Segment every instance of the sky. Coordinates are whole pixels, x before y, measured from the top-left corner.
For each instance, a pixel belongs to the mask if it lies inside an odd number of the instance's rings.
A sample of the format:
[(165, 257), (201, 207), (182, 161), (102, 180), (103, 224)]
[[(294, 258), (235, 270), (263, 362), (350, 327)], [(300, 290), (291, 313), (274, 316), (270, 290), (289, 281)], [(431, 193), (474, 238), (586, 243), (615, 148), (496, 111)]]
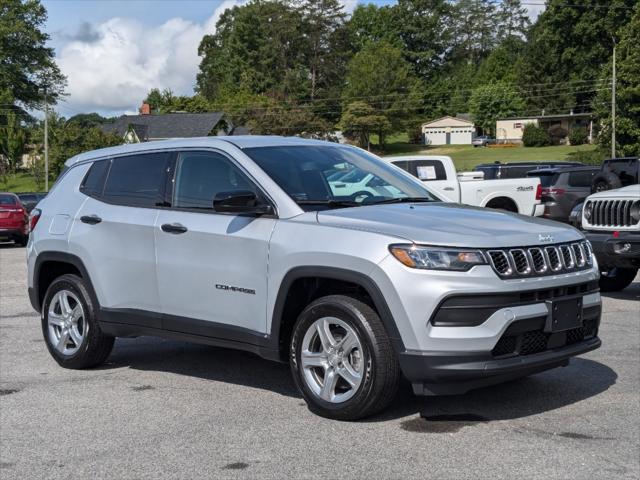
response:
[[(78, 113), (97, 112), (109, 116), (135, 112), (151, 88), (169, 88), (177, 95), (192, 95), (200, 59), (197, 54), (198, 46), (203, 36), (214, 32), (216, 21), (224, 10), (247, 0), (42, 0), (48, 12), (46, 31), (51, 36), (50, 45), (54, 48), (58, 65), (67, 77), (67, 95), (55, 108), (61, 115), (69, 117)], [(394, 0), (341, 0), (347, 12), (351, 12), (358, 3), (374, 3), (381, 6)], [(539, 7), (530, 7), (532, 16), (537, 15)]]

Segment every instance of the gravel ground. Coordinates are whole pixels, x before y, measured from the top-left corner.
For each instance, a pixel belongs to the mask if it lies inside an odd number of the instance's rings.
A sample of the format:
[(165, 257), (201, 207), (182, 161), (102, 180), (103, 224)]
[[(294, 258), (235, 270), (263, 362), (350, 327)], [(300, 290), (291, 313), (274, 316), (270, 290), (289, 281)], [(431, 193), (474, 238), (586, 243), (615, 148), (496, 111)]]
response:
[(640, 278), (622, 293), (603, 297), (602, 348), (572, 361), (570, 366), (456, 397), (416, 398), (405, 385), (392, 407), (382, 415), (357, 424), (325, 420), (310, 413), (293, 385), (287, 366), (264, 361), (250, 354), (147, 337), (118, 340), (108, 363), (102, 368), (84, 371), (62, 370), (49, 356), (42, 338), (39, 316), (32, 310), (27, 297), (24, 249), (0, 245), (0, 479), (69, 478), (339, 478), (640, 478)]

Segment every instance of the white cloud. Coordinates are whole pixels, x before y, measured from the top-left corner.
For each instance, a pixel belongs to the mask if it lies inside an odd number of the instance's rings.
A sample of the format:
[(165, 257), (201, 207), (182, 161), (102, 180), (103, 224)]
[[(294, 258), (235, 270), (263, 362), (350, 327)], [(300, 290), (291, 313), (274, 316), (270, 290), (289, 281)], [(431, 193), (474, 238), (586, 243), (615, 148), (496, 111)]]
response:
[(525, 5), (526, 10), (527, 8), (528, 15), (531, 21), (535, 22), (538, 16), (544, 11), (546, 7), (545, 4), (533, 5), (535, 4), (528, 4), (530, 5)]
[(198, 46), (203, 36), (214, 31), (216, 22), (224, 10), (237, 4), (243, 3), (243, 0), (224, 0), (215, 10), (210, 18), (203, 25), (179, 18), (173, 18), (158, 26), (149, 27), (136, 20), (127, 18), (114, 18), (94, 26), (84, 26), (84, 30), (92, 32), (92, 36), (79, 36), (62, 47), (57, 59), (59, 66), (68, 79), (68, 96), (59, 109), (67, 115), (83, 112), (97, 111), (112, 114), (135, 109), (152, 87), (169, 88), (176, 94), (192, 94), (200, 59), (197, 53)]
[[(132, 18), (116, 17), (99, 24), (83, 22), (75, 35), (69, 35), (58, 31), (57, 36), (66, 42), (58, 50), (57, 62), (68, 81), (67, 91), (69, 95), (59, 105), (58, 109), (64, 116), (71, 116), (77, 113), (97, 111), (106, 115), (116, 115), (125, 112), (134, 112), (151, 88), (169, 88), (177, 95), (192, 95), (200, 59), (197, 52), (202, 36), (215, 32), (215, 24), (225, 9), (244, 3), (249, 0), (224, 0), (215, 9), (210, 17), (201, 24), (180, 18), (173, 18), (160, 25), (150, 26)], [(351, 13), (359, 0), (341, 0), (346, 12)]]

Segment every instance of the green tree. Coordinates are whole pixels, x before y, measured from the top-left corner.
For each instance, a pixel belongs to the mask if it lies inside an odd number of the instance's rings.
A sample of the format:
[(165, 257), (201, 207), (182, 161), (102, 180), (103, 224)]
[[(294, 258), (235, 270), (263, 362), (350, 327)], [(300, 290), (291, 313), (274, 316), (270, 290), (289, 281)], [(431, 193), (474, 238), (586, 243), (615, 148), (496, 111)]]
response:
[(511, 84), (500, 81), (489, 84), (483, 85), (474, 90), (469, 103), (471, 113), (475, 123), (485, 131), (495, 133), (496, 118), (513, 116), (521, 114), (525, 107), (525, 103), (517, 89)]
[(4, 120), (3, 124), (0, 124), (0, 153), (7, 159), (8, 173), (15, 173), (17, 167), (21, 160), (22, 156), (25, 151), (27, 138), (26, 132), (22, 125), (15, 111), (9, 111), (0, 118)]
[(548, 0), (546, 8), (532, 27), (528, 36), (526, 53), (520, 78), (523, 83), (529, 85), (529, 110), (533, 107), (549, 111), (589, 111), (591, 101), (599, 91), (609, 88), (606, 80), (601, 77), (602, 69), (611, 59), (613, 37), (630, 19), (630, 8), (637, 4), (637, 0), (610, 0), (604, 3), (600, 0), (579, 0), (568, 2), (564, 0)]
[(394, 9), (396, 21), (400, 28), (399, 36), (403, 44), (402, 50), (415, 72), (421, 80), (426, 81), (433, 78), (446, 59), (448, 51), (451, 47), (455, 39), (456, 12), (453, 4), (445, 0), (399, 0)]
[(9, 91), (15, 100), (30, 108), (37, 108), (43, 102), (43, 88), (47, 86), (50, 102), (55, 102), (63, 91), (66, 81), (55, 62), (53, 49), (46, 46), (50, 36), (42, 31), (47, 18), (46, 10), (37, 0), (0, 0), (0, 91)]
[(363, 101), (356, 101), (347, 105), (344, 111), (339, 125), (343, 132), (348, 137), (355, 138), (361, 147), (370, 150), (371, 145), (370, 140), (371, 134), (378, 134), (381, 139), (383, 135), (391, 130), (391, 124), (386, 116), (377, 113), (375, 109)]
[(501, 81), (517, 84), (518, 82), (526, 47), (526, 42), (520, 37), (512, 36), (507, 38), (499, 45), (494, 48), (486, 59), (479, 66), (474, 80), (480, 84), (483, 84)]
[[(123, 144), (123, 138), (113, 134), (106, 134), (98, 127), (86, 127), (77, 122), (68, 121), (51, 113), (49, 120), (49, 140), (50, 148), (49, 155), (51, 180), (55, 180), (61, 171), (66, 160), (80, 153), (93, 150)], [(41, 124), (33, 136), (34, 143), (43, 145), (43, 125)]]
[(455, 30), (455, 34), (452, 38), (452, 49), (449, 56), (456, 62), (463, 61), (478, 66), (483, 59), (487, 57), (491, 50), (495, 45), (497, 39), (498, 19), (495, 3), (490, 0), (459, 0), (454, 7), (455, 20), (452, 24)]
[(253, 0), (246, 4), (225, 10), (216, 24), (216, 32), (203, 38), (199, 48), (199, 53), (202, 59), (197, 79), (197, 90), (208, 99), (218, 101), (222, 93), (228, 94), (237, 91), (245, 90), (252, 93), (265, 94), (279, 98), (285, 98), (300, 90), (310, 92), (308, 76), (298, 74), (303, 57), (305, 40), (302, 30), (303, 20), (301, 11), (280, 0), (267, 1)]
[[(616, 50), (617, 63), (616, 120), (616, 154), (623, 156), (640, 156), (640, 49), (638, 45), (640, 37), (640, 2), (636, 7), (629, 23), (618, 31), (619, 43)], [(599, 136), (599, 144), (609, 152), (611, 143), (611, 123), (610, 92), (606, 90), (600, 92), (593, 104), (594, 110), (603, 127)], [(612, 62), (604, 68), (605, 76), (611, 76)]]
[[(374, 109), (376, 115), (383, 115), (389, 122), (389, 132), (402, 131), (406, 129), (408, 121), (413, 120), (414, 113), (421, 109), (423, 89), (422, 85), (415, 76), (409, 63), (405, 61), (401, 50), (384, 41), (376, 43), (369, 43), (353, 57), (347, 68), (346, 85), (343, 91), (343, 101), (346, 106), (355, 101), (362, 100)], [(384, 136), (385, 130), (380, 137), (380, 144), (384, 145)]]
[(496, 40), (500, 43), (508, 39), (515, 38), (520, 38), (526, 34), (531, 24), (527, 10), (522, 4), (521, 0), (503, 0), (497, 5), (496, 18), (498, 26), (496, 33)]
[(379, 7), (373, 4), (359, 4), (354, 10), (346, 25), (348, 29), (351, 42), (356, 52), (362, 49), (367, 44), (371, 42), (376, 43), (376, 42), (385, 41), (399, 48), (404, 47), (400, 36), (400, 27), (397, 12), (395, 6), (384, 5)]
[(304, 0), (299, 7), (302, 16), (304, 36), (307, 41), (304, 47), (305, 58), (304, 63), (308, 66), (310, 79), (310, 90), (309, 95), (311, 99), (317, 98), (318, 94), (330, 87), (337, 77), (343, 76), (347, 52), (345, 46), (346, 33), (345, 22), (346, 14), (341, 3), (336, 0)]
[(76, 123), (83, 127), (88, 128), (99, 126), (105, 123), (109, 122), (109, 119), (100, 115), (101, 114), (95, 113), (87, 113), (77, 114), (69, 118), (68, 122), (72, 123)]

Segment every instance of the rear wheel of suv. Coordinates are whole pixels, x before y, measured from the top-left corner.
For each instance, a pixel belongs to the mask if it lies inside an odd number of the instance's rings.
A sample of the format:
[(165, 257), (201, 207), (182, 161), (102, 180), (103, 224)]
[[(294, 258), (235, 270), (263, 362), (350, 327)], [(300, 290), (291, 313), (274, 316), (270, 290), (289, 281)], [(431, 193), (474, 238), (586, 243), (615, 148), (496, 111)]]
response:
[(355, 298), (339, 295), (321, 297), (308, 305), (300, 315), (294, 328), (290, 348), (290, 365), (295, 382), (312, 412), (325, 417), (341, 420), (354, 420), (371, 415), (385, 408), (393, 399), (398, 388), (399, 376), (398, 362), (381, 320), (377, 314), (369, 305)]
[(114, 337), (106, 335), (101, 331), (96, 318), (96, 307), (92, 301), (84, 281), (76, 275), (66, 274), (54, 280), (47, 290), (44, 298), (42, 310), (42, 327), (44, 338), (50, 353), (62, 367), (74, 369), (90, 368), (102, 364), (108, 357), (113, 347)]
[(600, 290), (604, 292), (613, 292), (622, 290), (631, 284), (637, 275), (638, 269), (636, 268), (619, 268), (615, 267), (601, 272), (601, 276), (599, 282)]

